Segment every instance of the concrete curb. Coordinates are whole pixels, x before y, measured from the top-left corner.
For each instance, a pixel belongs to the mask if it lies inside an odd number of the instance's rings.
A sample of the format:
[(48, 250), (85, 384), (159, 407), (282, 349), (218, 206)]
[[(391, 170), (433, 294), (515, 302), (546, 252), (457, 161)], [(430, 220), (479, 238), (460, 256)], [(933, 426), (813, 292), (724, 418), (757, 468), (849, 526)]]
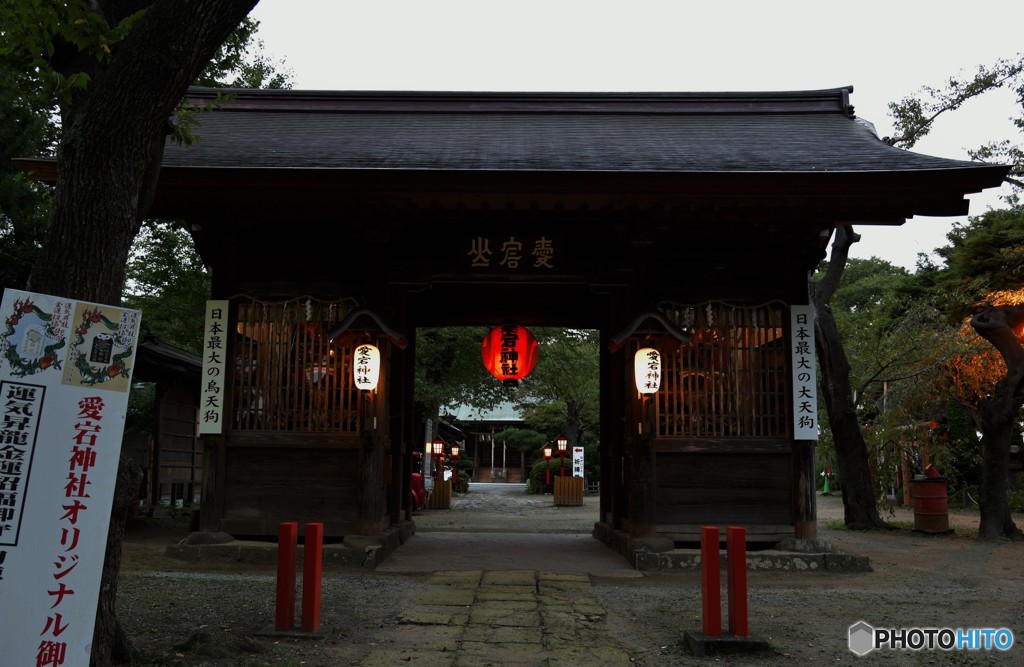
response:
[[(333, 567), (374, 569), (402, 544), (415, 534), (415, 525), (411, 522), (404, 522), (380, 534), (371, 536), (349, 536), (340, 544), (328, 544), (323, 546), (323, 568), (328, 569)], [(236, 540), (227, 542), (210, 543), (198, 534), (192, 534), (183, 543), (169, 546), (165, 549), (165, 556), (179, 560), (222, 563), (239, 562), (266, 565), (277, 564), (277, 544), (272, 542)], [(303, 562), (304, 546), (298, 545), (298, 561)]]
[[(832, 545), (816, 539), (813, 543), (805, 541), (793, 545), (795, 551), (771, 550), (747, 552), (747, 570), (752, 571), (833, 572), (870, 572), (872, 568), (867, 557), (838, 552)], [(604, 523), (597, 523), (594, 528), (593, 536), (626, 557), (638, 571), (695, 571), (700, 569), (701, 558), (699, 549), (671, 549), (654, 551), (650, 540), (635, 540), (623, 531), (612, 529)], [(724, 552), (721, 557), (721, 566), (725, 568), (726, 560)]]

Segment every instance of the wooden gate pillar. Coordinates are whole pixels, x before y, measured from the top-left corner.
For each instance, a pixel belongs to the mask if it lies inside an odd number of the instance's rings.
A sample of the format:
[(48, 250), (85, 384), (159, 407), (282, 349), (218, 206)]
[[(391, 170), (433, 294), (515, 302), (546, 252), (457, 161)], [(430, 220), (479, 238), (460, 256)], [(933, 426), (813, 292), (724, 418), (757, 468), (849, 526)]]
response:
[(385, 528), (384, 518), (386, 511), (385, 482), (384, 476), (385, 464), (385, 438), (379, 429), (373, 428), (372, 423), (366, 425), (360, 435), (359, 469), (359, 518), (357, 523), (356, 532), (362, 535), (372, 535), (382, 532)]
[[(382, 373), (377, 389), (367, 392), (360, 392), (358, 399), (360, 437), (359, 456), (359, 515), (355, 532), (362, 535), (375, 535), (387, 528), (387, 505), (386, 488), (390, 470), (386, 470), (387, 460), (386, 453), (390, 446), (390, 439), (387, 432), (386, 403), (389, 392), (389, 385), (386, 373)], [(390, 350), (385, 343), (382, 353), (383, 357)]]
[(794, 507), (793, 506), (794, 536), (798, 539), (815, 539), (817, 535), (815, 457), (815, 441), (799, 440), (793, 443), (793, 459), (792, 476)]
[(630, 421), (635, 430), (628, 438), (629, 476), (628, 493), (629, 536), (636, 538), (648, 538), (656, 536), (656, 485), (655, 448), (653, 422), (650, 418), (650, 412), (653, 408), (653, 399), (647, 395), (634, 399), (634, 409), (630, 411), (636, 418)]

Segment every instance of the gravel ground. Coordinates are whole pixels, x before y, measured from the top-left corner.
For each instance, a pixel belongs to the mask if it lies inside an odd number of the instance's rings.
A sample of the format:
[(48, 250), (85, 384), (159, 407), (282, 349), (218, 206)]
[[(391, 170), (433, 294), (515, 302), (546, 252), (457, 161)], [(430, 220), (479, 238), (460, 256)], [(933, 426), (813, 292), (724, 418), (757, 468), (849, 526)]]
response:
[[(843, 511), (836, 497), (819, 498), (819, 535), (844, 551), (871, 557), (873, 573), (749, 573), (750, 632), (769, 641), (774, 654), (752, 658), (699, 658), (686, 654), (681, 644), (683, 632), (700, 630), (700, 581), (698, 573), (655, 573), (632, 579), (592, 578), (592, 589), (605, 610), (604, 631), (615, 639), (635, 665), (652, 667), (717, 662), (740, 665), (771, 664), (1024, 665), (1024, 543), (978, 543), (968, 535), (977, 526), (977, 514), (951, 514), (956, 535), (929, 537), (905, 529), (857, 533), (835, 528)], [(328, 667), (359, 664), (376, 648), (417, 631), (416, 626), (398, 624), (400, 613), (426, 585), (426, 576), (349, 570), (324, 573), (321, 632), (312, 637), (285, 637), (271, 634), (275, 581), (273, 566), (180, 562), (163, 557), (163, 549), (185, 535), (183, 519), (165, 518), (134, 523), (127, 539), (119, 593), (119, 616), (140, 654), (133, 665), (304, 665)], [(552, 508), (550, 497), (526, 496), (511, 487), (496, 490), (482, 486), (455, 500), (452, 509), (416, 513), (418, 531), (504, 531), (588, 532), (596, 517), (596, 498), (589, 498), (584, 508)], [(1010, 652), (876, 651), (859, 660), (847, 648), (847, 627), (860, 619), (878, 627), (1008, 627), (1018, 638)], [(453, 659), (449, 665), (501, 664), (487, 661), (468, 662)], [(895, 521), (913, 521), (907, 513), (897, 511)]]

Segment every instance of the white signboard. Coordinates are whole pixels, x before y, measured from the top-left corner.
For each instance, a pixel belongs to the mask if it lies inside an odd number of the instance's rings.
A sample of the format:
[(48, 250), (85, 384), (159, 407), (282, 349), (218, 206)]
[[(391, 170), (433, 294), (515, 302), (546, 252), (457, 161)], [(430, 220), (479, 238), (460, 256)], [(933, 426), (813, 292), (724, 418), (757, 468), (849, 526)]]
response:
[(6, 289), (0, 308), (0, 539), (0, 609), (4, 610), (0, 633), (4, 665), (52, 666), (89, 664), (108, 526), (141, 316), (137, 311)]
[(584, 466), (584, 448), (579, 446), (574, 446), (572, 452), (572, 477), (585, 477)]
[(203, 358), (199, 434), (222, 434), (225, 390), (227, 378), (225, 360), (229, 302), (225, 300), (208, 300), (206, 306)]
[(791, 343), (794, 440), (818, 440), (817, 405), (817, 394), (813, 307), (809, 305), (791, 305)]

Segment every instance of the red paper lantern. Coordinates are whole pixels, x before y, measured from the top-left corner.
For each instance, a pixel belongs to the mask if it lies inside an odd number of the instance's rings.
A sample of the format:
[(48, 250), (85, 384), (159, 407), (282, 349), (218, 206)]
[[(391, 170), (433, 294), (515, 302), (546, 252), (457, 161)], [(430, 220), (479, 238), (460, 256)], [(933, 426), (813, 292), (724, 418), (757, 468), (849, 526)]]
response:
[(537, 340), (529, 330), (524, 327), (513, 324), (507, 324), (492, 329), (485, 338), (482, 344), (481, 351), (484, 366), (494, 377), (500, 380), (507, 386), (515, 386), (532, 371), (536, 364), (538, 349)]

